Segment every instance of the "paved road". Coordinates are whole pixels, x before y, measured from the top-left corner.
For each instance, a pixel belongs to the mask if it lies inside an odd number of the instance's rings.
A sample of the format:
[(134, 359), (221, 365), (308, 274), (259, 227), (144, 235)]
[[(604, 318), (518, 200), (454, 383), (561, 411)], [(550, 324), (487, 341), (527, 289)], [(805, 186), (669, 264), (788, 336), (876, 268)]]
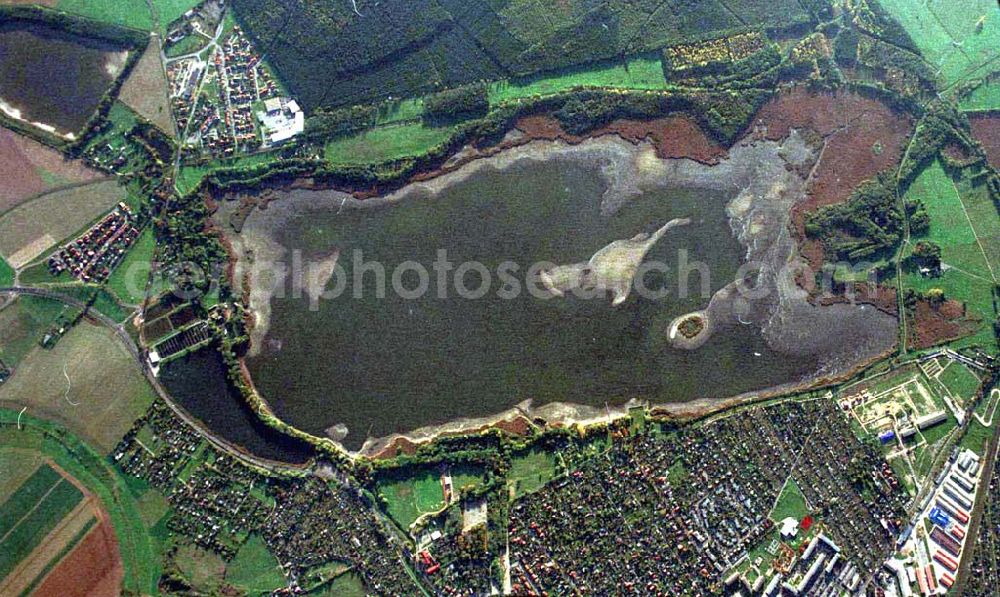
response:
[[(214, 434), (199, 421), (190, 415), (174, 401), (147, 365), (144, 351), (138, 346), (122, 324), (90, 308), (87, 313), (88, 318), (113, 330), (128, 350), (158, 395), (173, 411), (181, 419), (220, 450), (248, 464), (274, 472), (301, 472), (303, 469), (287, 464), (261, 458), (248, 454), (235, 445)], [(82, 301), (64, 294), (43, 289), (15, 286), (17, 287), (0, 287), (0, 294), (9, 294), (35, 296), (59, 301), (75, 308), (84, 309), (88, 306)]]

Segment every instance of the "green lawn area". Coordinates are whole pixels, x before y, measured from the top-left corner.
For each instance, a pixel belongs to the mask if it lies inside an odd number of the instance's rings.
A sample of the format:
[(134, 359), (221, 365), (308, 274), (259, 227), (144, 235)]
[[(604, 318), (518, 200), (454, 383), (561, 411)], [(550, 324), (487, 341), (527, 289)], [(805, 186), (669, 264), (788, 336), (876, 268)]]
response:
[(115, 269), (108, 281), (108, 288), (121, 299), (130, 304), (140, 304), (144, 298), (146, 282), (148, 278), (155, 249), (155, 235), (152, 227), (147, 227), (141, 234), (120, 264)]
[(352, 572), (348, 572), (336, 578), (327, 586), (309, 594), (310, 597), (365, 597), (368, 593), (360, 576)]
[(388, 513), (403, 529), (407, 529), (419, 516), (425, 513), (439, 511), (444, 505), (444, 497), (440, 474), (436, 471), (426, 470), (407, 477), (387, 478), (378, 482), (378, 491), (386, 500)]
[(969, 449), (980, 455), (985, 455), (987, 444), (993, 433), (997, 423), (994, 421), (992, 427), (986, 427), (973, 417), (969, 422), (969, 426), (965, 435), (959, 444), (961, 447)]
[[(56, 5), (58, 9), (85, 17), (117, 25), (150, 31), (153, 27), (152, 15), (146, 2), (134, 0), (59, 0)], [(165, 0), (153, 0), (158, 3)]]
[(181, 194), (186, 194), (195, 189), (202, 179), (217, 170), (233, 167), (240, 168), (248, 168), (277, 161), (281, 159), (275, 152), (254, 154), (225, 160), (218, 160), (207, 164), (191, 165), (182, 166), (176, 182), (176, 186)]
[(948, 0), (880, 0), (883, 7), (901, 23), (925, 58), (936, 68), (940, 68), (940, 81), (946, 86), (987, 73), (1000, 67), (996, 60), (1000, 55), (1000, 46), (996, 40), (1000, 38), (1000, 14), (994, 0), (966, 0), (962, 2), (952, 2)]
[(170, 23), (183, 15), (186, 11), (199, 4), (202, 0), (150, 0), (158, 17), (161, 33), (165, 33), (167, 27)]
[(945, 272), (938, 278), (926, 278), (916, 273), (905, 273), (904, 286), (923, 292), (933, 288), (943, 288), (946, 296), (965, 303), (971, 315), (980, 319), (981, 323), (977, 333), (958, 342), (957, 346), (980, 344), (995, 352), (996, 348), (992, 326), (995, 316), (992, 298), (993, 276), (1000, 264), (1000, 219), (984, 185), (973, 185), (966, 176), (954, 182), (939, 163), (935, 162), (923, 171), (907, 191), (907, 197), (920, 198), (926, 207), (931, 221), (929, 233), (911, 238), (911, 247), (918, 240), (927, 239), (941, 246)]
[(0, 287), (8, 287), (13, 286), (15, 273), (12, 267), (0, 256)]
[(0, 357), (9, 366), (16, 365), (38, 346), (44, 333), (60, 314), (66, 311), (68, 315), (74, 315), (62, 303), (38, 297), (20, 296), (15, 303), (0, 311)]
[(93, 301), (91, 308), (104, 315), (118, 322), (124, 322), (133, 311), (121, 305), (116, 298), (103, 287), (87, 284), (74, 283), (72, 284), (50, 286), (48, 289), (68, 296), (84, 302)]
[(577, 87), (600, 87), (638, 89), (663, 89), (666, 85), (662, 65), (658, 56), (631, 57), (625, 64), (619, 63), (588, 66), (524, 79), (501, 81), (491, 84), (489, 92), (490, 104), (495, 105), (527, 97), (551, 95)]
[(387, 102), (379, 106), (376, 118), (376, 124), (381, 125), (410, 120), (415, 120), (421, 118), (424, 112), (423, 103), (423, 98), (409, 98), (396, 101)]
[(325, 158), (329, 164), (336, 166), (375, 164), (424, 154), (447, 141), (455, 131), (453, 127), (431, 127), (418, 122), (377, 127), (353, 136), (335, 139), (327, 143), (325, 149)]
[(161, 574), (160, 547), (142, 522), (135, 499), (129, 490), (124, 476), (102, 456), (60, 426), (38, 419), (26, 414), (20, 418), (21, 430), (17, 428), (18, 411), (0, 408), (0, 446), (35, 451), (45, 455), (95, 494), (109, 515), (118, 540), (125, 570), (124, 590), (136, 594), (157, 594), (157, 582)]
[(978, 87), (960, 102), (960, 108), (964, 111), (983, 111), (1000, 110), (1000, 79), (986, 82)]
[(286, 585), (286, 580), (280, 569), (278, 561), (268, 550), (263, 540), (258, 535), (253, 534), (238, 551), (235, 557), (228, 565), (226, 569), (226, 582), (247, 593), (252, 594), (269, 593)]
[(806, 501), (797, 483), (790, 477), (786, 482), (779, 497), (777, 502), (774, 507), (769, 516), (772, 521), (779, 523), (789, 517), (799, 521), (809, 514), (809, 510), (807, 506)]
[(543, 486), (556, 475), (556, 462), (553, 454), (543, 449), (531, 449), (522, 454), (516, 455), (511, 459), (511, 467), (507, 478), (514, 483), (515, 495), (519, 497), (525, 494), (535, 491)]
[(45, 463), (0, 507), (0, 578), (4, 577), (43, 540), (46, 536), (83, 498), (83, 494), (71, 483)]
[(938, 380), (942, 382), (949, 390), (953, 395), (957, 397), (965, 403), (973, 397), (981, 382), (979, 378), (960, 362), (951, 361), (938, 377)]

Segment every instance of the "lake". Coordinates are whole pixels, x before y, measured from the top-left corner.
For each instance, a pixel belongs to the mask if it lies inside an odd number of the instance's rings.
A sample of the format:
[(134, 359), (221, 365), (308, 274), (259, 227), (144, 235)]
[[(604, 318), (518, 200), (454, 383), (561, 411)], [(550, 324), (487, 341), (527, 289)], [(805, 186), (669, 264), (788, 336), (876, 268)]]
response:
[[(634, 294), (616, 308), (606, 295), (587, 300), (570, 295), (542, 300), (522, 291), (516, 298), (500, 298), (496, 275), (490, 292), (472, 301), (452, 291), (440, 299), (432, 270), (430, 292), (418, 298), (403, 298), (392, 292), (377, 298), (375, 274), (366, 273), (363, 297), (354, 298), (351, 287), (339, 297), (321, 301), (314, 311), (306, 298), (272, 298), (267, 338), (248, 363), (255, 385), (281, 418), (319, 436), (338, 423), (348, 428), (344, 446), (356, 449), (367, 439), (461, 418), (494, 415), (530, 398), (535, 406), (559, 400), (600, 407), (638, 399), (661, 403), (730, 396), (802, 379), (816, 369), (816, 358), (774, 352), (754, 326), (736, 326), (714, 334), (699, 350), (671, 348), (665, 334), (675, 316), (705, 308), (709, 296), (700, 296), (697, 274), (690, 280), (691, 296), (680, 299), (676, 291), (659, 301)], [(733, 280), (746, 252), (732, 232), (725, 208), (736, 192), (665, 185), (646, 189), (611, 215), (600, 209), (607, 186), (598, 168), (587, 162), (558, 159), (515, 164), (501, 171), (487, 167), (431, 196), (425, 191), (379, 207), (304, 210), (290, 215), (273, 239), (289, 250), (301, 249), (304, 261), (327, 259), (336, 248), (346, 279), (353, 279), (352, 250), (362, 250), (365, 260), (380, 261), (389, 273), (403, 261), (414, 260), (430, 270), (439, 249), (446, 249), (450, 262), (479, 261), (491, 272), (508, 259), (525, 268), (541, 259), (563, 265), (583, 262), (609, 243), (653, 231), (674, 218), (692, 218), (692, 223), (669, 230), (645, 258), (670, 265), (671, 271), (646, 273), (647, 288), (677, 288), (675, 273), (679, 250), (710, 267), (712, 293)], [(410, 290), (420, 282), (412, 270), (400, 278)], [(467, 287), (477, 287), (475, 271), (466, 277)]]
[(126, 48), (105, 42), (76, 36), (46, 25), (14, 22), (0, 25), (0, 98), (6, 109), (20, 112), (20, 119), (53, 127), (60, 134), (78, 133), (87, 123), (102, 97), (123, 67), (127, 57)]
[(264, 424), (250, 409), (237, 389), (228, 383), (225, 364), (218, 352), (213, 347), (207, 347), (166, 364), (158, 377), (173, 399), (189, 413), (204, 423), (212, 432), (258, 457), (292, 463), (303, 463), (313, 456), (311, 446), (282, 434)]

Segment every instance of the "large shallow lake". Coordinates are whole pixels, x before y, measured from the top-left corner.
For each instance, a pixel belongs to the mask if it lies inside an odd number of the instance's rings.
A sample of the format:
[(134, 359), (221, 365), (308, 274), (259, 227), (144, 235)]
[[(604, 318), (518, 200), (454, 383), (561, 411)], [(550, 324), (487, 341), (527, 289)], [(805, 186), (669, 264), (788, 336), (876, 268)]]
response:
[(45, 25), (16, 22), (0, 24), (0, 100), (6, 105), (4, 110), (20, 112), (20, 119), (50, 126), (62, 134), (79, 133), (95, 110), (100, 99), (123, 67), (127, 54), (124, 48), (100, 41), (79, 37)]
[[(609, 298), (583, 299), (571, 295), (543, 300), (523, 292), (515, 298), (499, 298), (497, 277), (487, 295), (473, 301), (455, 295), (439, 298), (432, 270), (430, 293), (412, 300), (391, 293), (376, 298), (374, 275), (366, 275), (363, 298), (354, 298), (350, 289), (337, 299), (320, 301), (315, 311), (304, 298), (272, 298), (268, 335), (248, 364), (256, 386), (280, 416), (297, 427), (321, 435), (336, 424), (347, 425), (346, 447), (357, 448), (368, 437), (378, 437), (461, 418), (495, 414), (530, 398), (535, 406), (559, 400), (600, 407), (638, 399), (661, 403), (730, 396), (797, 380), (815, 370), (816, 359), (771, 351), (757, 327), (738, 326), (712, 336), (704, 347), (691, 351), (670, 347), (666, 329), (676, 316), (706, 307), (708, 296), (701, 296), (697, 273), (690, 280), (691, 296), (650, 299), (633, 292), (625, 303), (614, 308)], [(712, 292), (733, 281), (746, 251), (733, 235), (725, 209), (737, 192), (665, 186), (647, 188), (611, 215), (601, 209), (607, 182), (591, 163), (562, 159), (518, 163), (502, 171), (487, 168), (436, 193), (418, 192), (379, 207), (298, 209), (272, 234), (286, 250), (301, 249), (304, 261), (323, 258), (337, 248), (346, 278), (353, 279), (351, 250), (361, 249), (366, 260), (377, 260), (389, 270), (410, 259), (430, 268), (441, 248), (454, 264), (475, 259), (494, 273), (501, 262), (511, 260), (523, 268), (542, 260), (562, 264), (583, 262), (608, 243), (653, 231), (674, 218), (692, 218), (691, 224), (669, 230), (645, 258), (669, 264), (672, 272), (647, 272), (646, 287), (678, 288), (674, 278), (679, 250), (710, 267)], [(479, 275), (471, 272), (465, 280), (474, 288)], [(403, 278), (412, 289), (418, 280), (412, 275)]]

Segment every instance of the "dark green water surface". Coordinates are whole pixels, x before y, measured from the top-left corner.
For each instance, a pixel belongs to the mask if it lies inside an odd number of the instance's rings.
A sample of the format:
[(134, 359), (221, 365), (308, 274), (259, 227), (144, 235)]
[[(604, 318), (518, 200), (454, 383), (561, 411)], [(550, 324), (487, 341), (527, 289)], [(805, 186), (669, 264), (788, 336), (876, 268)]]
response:
[[(774, 354), (755, 330), (745, 326), (720, 332), (695, 352), (671, 348), (666, 341), (667, 325), (678, 315), (706, 307), (709, 296), (701, 297), (697, 273), (690, 278), (691, 297), (678, 299), (674, 274), (647, 273), (647, 286), (674, 288), (670, 297), (651, 301), (633, 293), (625, 304), (613, 308), (608, 297), (588, 300), (571, 297), (542, 300), (523, 293), (516, 299), (499, 299), (495, 274), (491, 291), (481, 299), (437, 298), (435, 273), (431, 271), (431, 293), (411, 301), (388, 292), (385, 298), (374, 297), (374, 275), (367, 274), (364, 298), (352, 298), (350, 289), (339, 298), (323, 302), (312, 312), (306, 299), (273, 299), (270, 331), (262, 353), (248, 362), (257, 388), (287, 422), (320, 435), (334, 424), (345, 424), (350, 432), (344, 444), (356, 448), (369, 435), (376, 437), (460, 418), (495, 414), (529, 398), (536, 406), (558, 400), (604, 407), (637, 398), (660, 403), (728, 396), (795, 380), (813, 369), (815, 361)], [(498, 264), (509, 259), (525, 268), (541, 259), (561, 264), (581, 262), (612, 241), (652, 231), (673, 218), (692, 217), (693, 224), (668, 231), (645, 259), (666, 262), (675, 272), (680, 249), (710, 267), (712, 292), (733, 280), (744, 251), (731, 232), (724, 209), (729, 197), (715, 191), (675, 188), (648, 189), (612, 216), (601, 215), (602, 177), (590, 166), (570, 161), (526, 162), (503, 171), (484, 170), (432, 197), (410, 197), (396, 204), (366, 209), (331, 210), (295, 216), (278, 234), (277, 240), (288, 249), (302, 249), (305, 259), (339, 249), (346, 278), (352, 278), (351, 250), (362, 249), (367, 260), (379, 260), (389, 270), (405, 260), (415, 260), (430, 269), (439, 248), (447, 250), (450, 261), (478, 260), (495, 273)], [(472, 273), (466, 279), (473, 288), (479, 275)], [(406, 276), (410, 289), (416, 285), (416, 276)]]

